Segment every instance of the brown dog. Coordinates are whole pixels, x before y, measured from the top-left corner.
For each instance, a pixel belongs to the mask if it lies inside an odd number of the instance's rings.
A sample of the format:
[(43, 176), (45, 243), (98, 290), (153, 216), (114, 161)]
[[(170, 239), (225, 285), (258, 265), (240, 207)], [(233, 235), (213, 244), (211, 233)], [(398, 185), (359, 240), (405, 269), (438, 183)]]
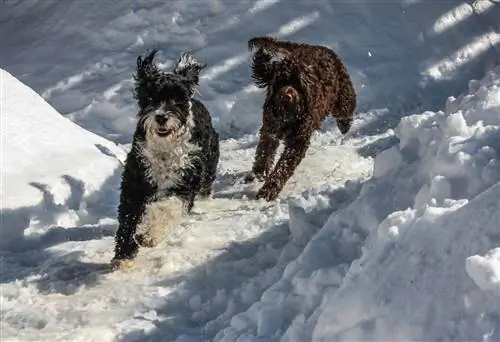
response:
[[(269, 201), (276, 199), (284, 186), (304, 157), (309, 147), (312, 134), (320, 128), (326, 116), (330, 113), (336, 118), (338, 128), (343, 135), (350, 130), (356, 105), (356, 94), (348, 73), (340, 58), (331, 50), (322, 46), (295, 43), (268, 37), (256, 37), (249, 40), (248, 45), (250, 50), (256, 49), (252, 65), (252, 77), (258, 87), (267, 89), (263, 110), (263, 120), (260, 132), (260, 139), (257, 147), (252, 171), (245, 178), (246, 183), (256, 179), (266, 181), (257, 194), (257, 198), (263, 198)], [(284, 150), (273, 171), (271, 171), (280, 141), (284, 142)]]

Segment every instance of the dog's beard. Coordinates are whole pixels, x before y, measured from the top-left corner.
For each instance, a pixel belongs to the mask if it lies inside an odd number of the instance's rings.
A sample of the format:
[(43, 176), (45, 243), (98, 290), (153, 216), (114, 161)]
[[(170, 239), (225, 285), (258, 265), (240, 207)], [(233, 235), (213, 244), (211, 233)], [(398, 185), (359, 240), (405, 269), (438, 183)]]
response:
[(175, 131), (164, 137), (158, 134), (158, 124), (153, 114), (151, 117), (145, 116), (139, 123), (139, 127), (144, 130), (144, 139), (138, 140), (139, 154), (146, 167), (145, 177), (152, 183), (156, 185), (159, 189), (166, 189), (176, 184), (181, 181), (181, 174), (176, 171), (183, 168), (190, 167), (193, 159), (188, 156), (192, 153), (197, 151), (201, 148), (191, 142), (192, 130), (195, 124), (192, 111), (189, 110), (185, 123), (177, 126), (177, 122), (180, 123), (180, 119), (173, 120), (170, 125), (167, 118), (162, 128), (170, 127), (174, 125)]
[(171, 142), (175, 140), (182, 132), (183, 125), (179, 119), (173, 116), (168, 116), (165, 123), (161, 125), (156, 121), (154, 114), (150, 114), (145, 117), (142, 123), (143, 128), (145, 133), (145, 137), (147, 141), (155, 141), (157, 140), (167, 142)]
[[(194, 126), (192, 114), (192, 104), (190, 100), (187, 104), (186, 122), (182, 123), (180, 118), (184, 114), (170, 111), (164, 112), (157, 110), (151, 112), (144, 116), (139, 123), (142, 127), (145, 133), (145, 139), (152, 142), (157, 140), (163, 143), (173, 142), (178, 139), (181, 135), (185, 134), (189, 127), (188, 126)], [(163, 116), (165, 121), (160, 124), (156, 118), (158, 115)]]

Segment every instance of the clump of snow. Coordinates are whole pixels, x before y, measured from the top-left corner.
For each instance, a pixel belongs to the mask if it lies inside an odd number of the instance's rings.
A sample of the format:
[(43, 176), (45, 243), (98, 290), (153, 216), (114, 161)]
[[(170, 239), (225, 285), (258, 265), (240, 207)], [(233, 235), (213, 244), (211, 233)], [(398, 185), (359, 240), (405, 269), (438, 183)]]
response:
[(113, 188), (102, 189), (111, 181), (116, 187), (116, 173), (125, 154), (124, 150), (106, 139), (84, 130), (70, 120), (62, 116), (39, 95), (7, 72), (0, 68), (2, 157), (1, 164), (1, 190), (2, 200), (0, 204), (2, 219), (0, 248), (19, 246), (19, 238), (38, 235), (53, 227), (73, 227), (80, 224), (97, 222), (98, 218), (93, 216), (94, 212), (103, 210), (107, 207), (97, 195), (100, 191), (111, 197), (106, 200), (114, 205), (116, 194)]
[[(330, 207), (333, 212), (327, 221), (312, 238), (299, 256), (287, 265), (281, 279), (264, 292), (260, 300), (247, 310), (233, 317), (230, 326), (218, 333), (216, 341), (233, 341), (243, 338), (247, 341), (268, 340), (294, 341), (381, 340), (472, 340), (495, 341), (500, 337), (499, 301), (493, 299), (498, 298), (500, 261), (499, 256), (500, 187), (500, 68), (495, 68), (479, 81), (471, 81), (468, 93), (458, 98), (449, 98), (444, 111), (428, 111), (403, 118), (393, 132), (399, 143), (375, 156), (373, 178), (363, 183), (346, 185), (343, 205)], [(293, 236), (297, 236), (292, 226), (292, 211), (290, 227)]]
[(466, 259), (466, 270), (469, 276), (472, 278), (479, 288), (486, 292), (491, 292), (491, 295), (496, 297), (500, 296), (500, 247), (489, 250), (485, 256), (475, 255), (471, 256)]

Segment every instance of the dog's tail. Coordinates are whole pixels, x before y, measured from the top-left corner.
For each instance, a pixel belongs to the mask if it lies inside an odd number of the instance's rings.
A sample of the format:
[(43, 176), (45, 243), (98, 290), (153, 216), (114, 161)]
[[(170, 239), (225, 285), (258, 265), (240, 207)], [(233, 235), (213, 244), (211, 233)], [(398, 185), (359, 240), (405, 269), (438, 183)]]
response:
[(144, 56), (137, 56), (137, 76), (144, 78), (157, 78), (161, 76), (161, 72), (158, 68), (153, 62), (154, 58), (158, 51), (158, 49), (153, 49), (152, 51), (146, 52)]
[(175, 63), (172, 69), (172, 74), (178, 75), (182, 77), (182, 81), (188, 86), (188, 88), (194, 92), (196, 87), (199, 83), (199, 79), (200, 71), (206, 67), (206, 64), (201, 63), (195, 59), (195, 58), (192, 54), (188, 52), (183, 52), (180, 56)]

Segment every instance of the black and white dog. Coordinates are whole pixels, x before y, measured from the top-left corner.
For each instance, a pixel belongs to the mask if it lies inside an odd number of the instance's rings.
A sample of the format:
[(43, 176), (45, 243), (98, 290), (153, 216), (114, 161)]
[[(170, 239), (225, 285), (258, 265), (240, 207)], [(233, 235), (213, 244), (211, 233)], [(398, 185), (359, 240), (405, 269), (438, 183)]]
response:
[(118, 209), (119, 226), (115, 238), (115, 255), (112, 261), (112, 267), (131, 267), (140, 246), (147, 247), (157, 246), (171, 230), (180, 224), (183, 215), (191, 211), (196, 196), (207, 198), (210, 197), (219, 159), (219, 137), (212, 125), (211, 117), (204, 105), (193, 97), (199, 82), (199, 72), (206, 66), (201, 64), (189, 53), (182, 53), (170, 72), (161, 71), (153, 61), (158, 50), (154, 50), (137, 58), (137, 69), (134, 78), (135, 83), (134, 96), (138, 103), (140, 109), (138, 113), (139, 118), (133, 139), (132, 148), (127, 157), (122, 176), (120, 203)]

